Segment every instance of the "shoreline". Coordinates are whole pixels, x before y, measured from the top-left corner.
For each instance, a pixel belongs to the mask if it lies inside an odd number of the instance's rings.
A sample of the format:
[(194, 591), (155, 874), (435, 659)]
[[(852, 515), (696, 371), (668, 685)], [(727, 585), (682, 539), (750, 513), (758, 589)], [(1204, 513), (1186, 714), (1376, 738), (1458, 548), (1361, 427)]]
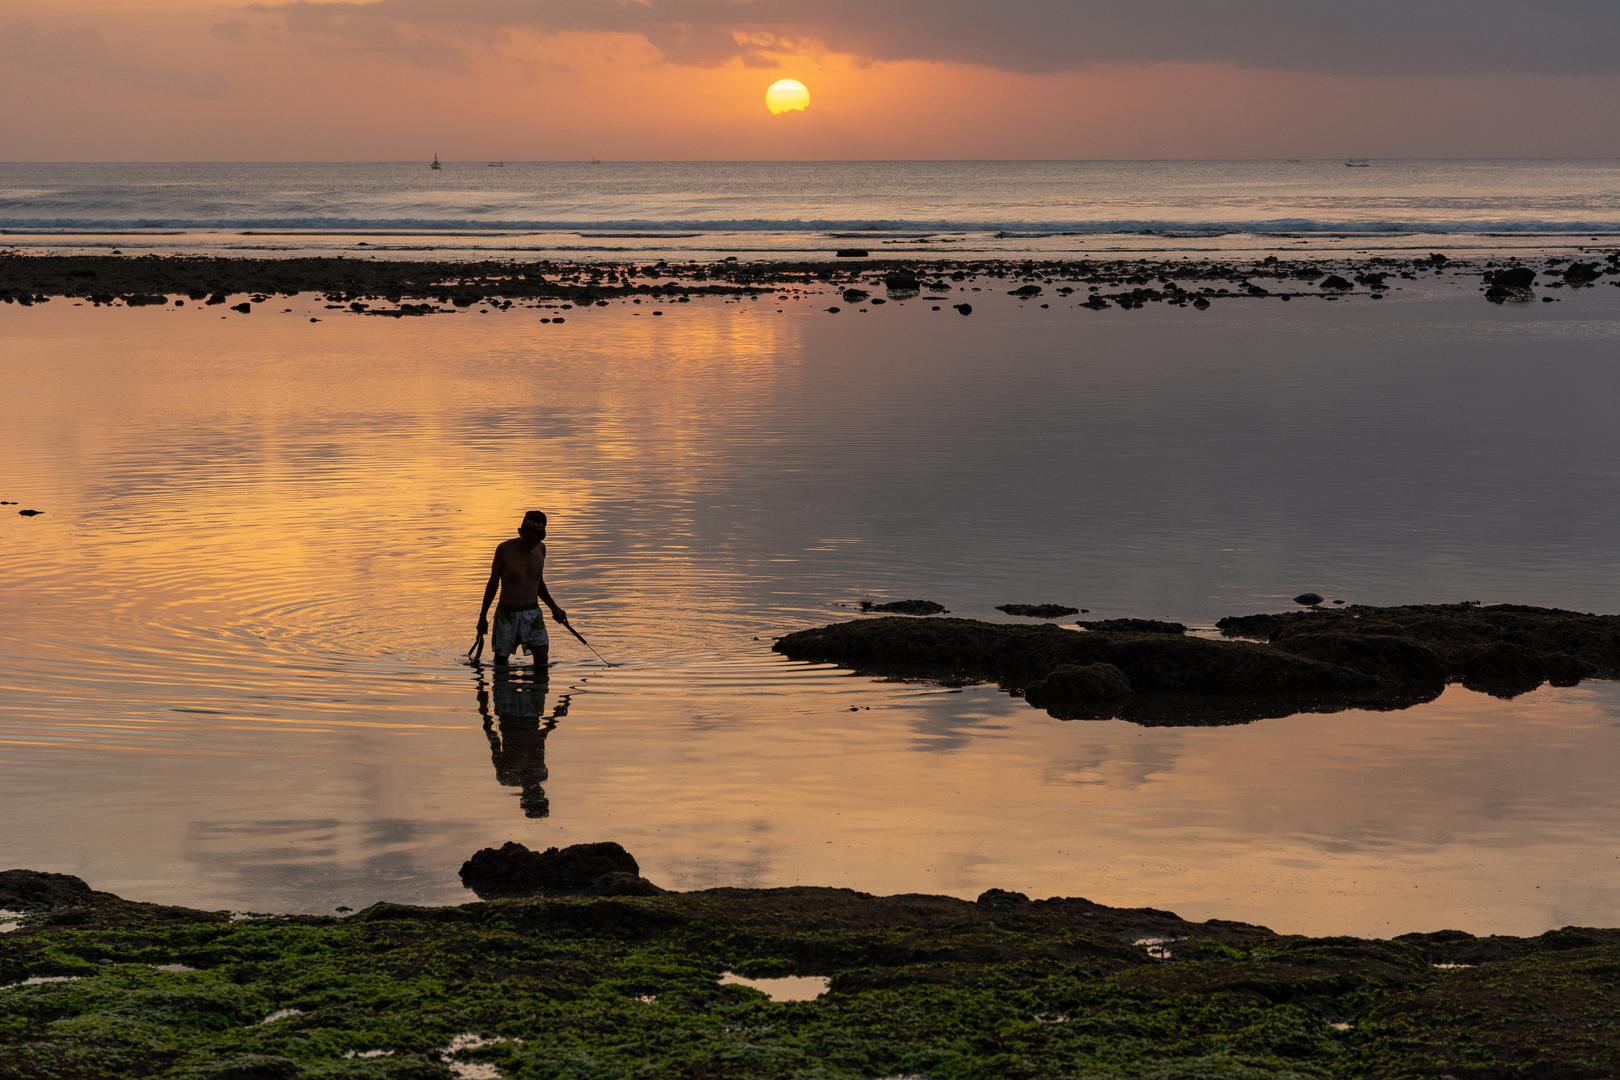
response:
[(346, 916), (243, 916), (125, 900), (66, 875), (0, 872), (0, 906), (31, 913), (0, 940), (0, 1058), (16, 1076), (93, 1075), (239, 1078), (602, 1075), (829, 1077), (1085, 1074), (1356, 1077), (1405, 1075), (1602, 1077), (1620, 1068), (1620, 1041), (1613, 1038), (1612, 974), (1620, 957), (1620, 929), (1567, 927), (1530, 938), (1476, 936), (1450, 929), (1378, 939), (1281, 935), (1259, 926), (1216, 919), (1192, 924), (1165, 910), (1112, 908), (1077, 896), (1039, 900), (993, 888), (971, 901), (919, 893), (885, 897), (833, 888), (719, 889), (650, 895), (554, 894), (428, 908), (381, 902)]
[(987, 287), (1028, 301), (1081, 300), (1080, 306), (1134, 308), (1155, 303), (1202, 308), (1227, 300), (1363, 297), (1380, 298), (1401, 281), (1473, 278), (1490, 301), (1553, 300), (1542, 290), (1620, 285), (1620, 250), (1598, 250), (1573, 258), (1453, 259), (1438, 251), (1416, 258), (1176, 259), (1086, 257), (1074, 259), (920, 259), (850, 248), (850, 257), (833, 260), (674, 262), (547, 260), (383, 260), (339, 256), (315, 258), (0, 254), (0, 301), (30, 305), (59, 297), (108, 306), (227, 304), (244, 313), (276, 296), (316, 293), (319, 300), (363, 314), (400, 317), (445, 313), (482, 304), (507, 309), (515, 304), (552, 302), (567, 310), (629, 299), (679, 303), (708, 296), (757, 297), (782, 288), (837, 296), (831, 306), (927, 297), (954, 301)]

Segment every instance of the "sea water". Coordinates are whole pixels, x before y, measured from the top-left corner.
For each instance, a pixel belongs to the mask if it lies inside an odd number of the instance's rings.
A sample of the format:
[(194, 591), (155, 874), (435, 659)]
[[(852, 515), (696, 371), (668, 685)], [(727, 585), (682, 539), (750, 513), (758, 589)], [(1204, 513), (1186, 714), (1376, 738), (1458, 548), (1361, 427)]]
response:
[[(838, 298), (809, 292), (572, 310), (560, 325), (524, 309), (391, 320), (332, 310), (308, 294), (238, 314), (207, 307), (97, 308), (64, 300), (0, 308), (0, 374), (9, 414), (0, 431), (0, 540), (0, 864), (72, 873), (130, 897), (215, 908), (323, 911), (373, 902), (466, 900), (455, 870), (477, 847), (618, 840), (666, 887), (807, 884), (973, 896), (988, 886), (1256, 921), (1294, 932), (1388, 934), (1445, 927), (1528, 934), (1566, 923), (1613, 925), (1620, 892), (1620, 692), (1602, 681), (1499, 700), (1454, 686), (1425, 706), (1176, 728), (1054, 719), (994, 687), (882, 681), (772, 653), (774, 635), (857, 615), (861, 599), (934, 599), (961, 616), (1002, 619), (996, 604), (1051, 602), (1210, 627), (1218, 616), (1284, 609), (1305, 589), (1357, 603), (1508, 601), (1620, 612), (1620, 439), (1616, 426), (1620, 289), (1558, 290), (1555, 304), (1488, 305), (1469, 278), (1400, 281), (1390, 296), (1108, 311), (1018, 301), (988, 279), (959, 283), (974, 315), (923, 298), (829, 315)], [(559, 600), (613, 668), (556, 632), (549, 683), (464, 666), (492, 549), (532, 506), (553, 514), (548, 575)]]
[(1546, 237), (1578, 244), (1620, 234), (1620, 161), (1374, 161), (1355, 167), (1334, 161), (501, 163), (469, 162), (308, 163), (0, 164), (0, 242), (15, 249), (316, 254), (358, 250), (381, 257), (711, 258), (823, 258), (855, 245), (896, 257), (969, 257), (1170, 250), (1242, 251), (1280, 243), (1315, 250), (1417, 250), (1441, 242), (1458, 251), (1524, 248)]

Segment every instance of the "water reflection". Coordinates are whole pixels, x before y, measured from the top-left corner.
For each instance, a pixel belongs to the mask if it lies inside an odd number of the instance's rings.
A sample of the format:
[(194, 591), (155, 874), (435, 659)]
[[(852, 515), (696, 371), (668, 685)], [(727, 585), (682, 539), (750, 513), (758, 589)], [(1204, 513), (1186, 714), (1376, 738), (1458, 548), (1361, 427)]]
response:
[(546, 715), (547, 672), (496, 666), (490, 685), (479, 675), (477, 700), (497, 779), (502, 786), (520, 788), (519, 803), (528, 818), (544, 818), (550, 815), (550, 803), (542, 785), (550, 777), (545, 758), (546, 738), (568, 711), (571, 696), (563, 693), (550, 713)]

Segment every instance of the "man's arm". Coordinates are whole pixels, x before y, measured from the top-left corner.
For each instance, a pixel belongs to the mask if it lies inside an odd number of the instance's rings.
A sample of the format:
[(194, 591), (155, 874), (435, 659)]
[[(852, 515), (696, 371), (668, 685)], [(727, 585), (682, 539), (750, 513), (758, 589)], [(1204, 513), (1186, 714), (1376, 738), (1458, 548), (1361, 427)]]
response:
[(477, 631), (479, 635), (485, 634), (488, 630), (487, 610), (494, 599), (502, 577), (503, 569), (503, 551), (502, 547), (497, 547), (492, 563), (491, 572), (483, 596), (478, 622)]
[(546, 553), (543, 544), (538, 552), (540, 563), (538, 571), (537, 592), (539, 597), (550, 609), (555, 620), (560, 623), (567, 623), (567, 613), (556, 604), (549, 591), (544, 579), (544, 562)]

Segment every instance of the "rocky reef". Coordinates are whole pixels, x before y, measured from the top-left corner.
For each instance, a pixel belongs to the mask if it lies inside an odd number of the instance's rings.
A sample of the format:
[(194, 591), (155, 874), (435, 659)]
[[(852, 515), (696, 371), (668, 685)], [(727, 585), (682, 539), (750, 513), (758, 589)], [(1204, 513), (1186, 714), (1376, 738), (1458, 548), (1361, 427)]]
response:
[[(1080, 897), (1037, 899), (994, 888), (973, 901), (934, 895), (879, 896), (838, 888), (720, 889), (649, 896), (524, 898), (432, 908), (380, 903), (349, 916), (248, 916), (135, 903), (60, 876), (15, 870), (0, 874), (0, 892), (24, 911), (21, 928), (0, 936), (0, 1075), (19, 1080), (158, 1077), (194, 1080), (448, 1080), (452, 1077), (704, 1077), (869, 1080), (872, 1076), (1358, 1078), (1433, 1076), (1586, 1080), (1620, 1074), (1614, 998), (1620, 931), (1569, 927), (1530, 938), (1480, 937), (1452, 929), (1382, 940), (1299, 937), (1225, 920), (1190, 922), (1164, 910), (1112, 908)], [(753, 979), (819, 975), (829, 990), (810, 1001), (783, 1001), (719, 977), (729, 971)]]
[(1620, 617), (1511, 605), (1464, 604), (1380, 608), (1363, 606), (1222, 619), (1218, 626), (1229, 640), (1187, 635), (1180, 624), (1128, 619), (1089, 621), (1080, 633), (1054, 625), (1016, 626), (961, 619), (864, 619), (791, 633), (773, 646), (788, 657), (837, 663), (874, 674), (938, 679), (947, 682), (996, 681), (1062, 718), (1116, 716), (1142, 723), (1229, 723), (1299, 712), (1402, 708), (1434, 698), (1451, 682), (1508, 698), (1546, 683), (1572, 685), (1587, 677), (1620, 678)]

